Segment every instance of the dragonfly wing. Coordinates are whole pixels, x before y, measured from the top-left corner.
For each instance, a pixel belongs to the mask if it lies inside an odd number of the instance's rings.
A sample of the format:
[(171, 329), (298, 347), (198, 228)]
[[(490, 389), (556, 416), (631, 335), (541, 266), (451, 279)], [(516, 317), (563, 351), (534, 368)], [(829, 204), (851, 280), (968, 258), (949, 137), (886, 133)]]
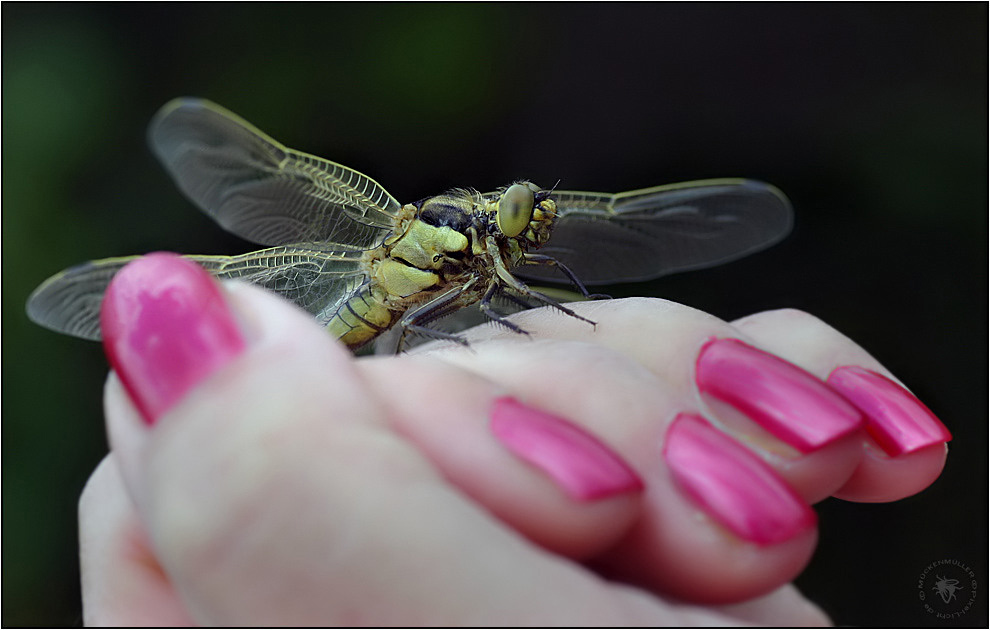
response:
[[(184, 257), (197, 262), (219, 279), (238, 279), (262, 286), (291, 301), (311, 313), (323, 324), (327, 324), (342, 302), (367, 279), (358, 251), (323, 251), (300, 244), (262, 250), (234, 257), (189, 255)], [(66, 270), (50, 278), (37, 288), (28, 300), (27, 309), (30, 320), (54, 331), (94, 341), (101, 340), (99, 317), (100, 307), (106, 289), (114, 275), (125, 265), (139, 257), (132, 256), (91, 261)]]
[[(790, 202), (778, 189), (766, 183), (742, 179), (716, 179), (681, 183), (615, 194), (569, 191), (553, 192), (559, 216), (547, 245), (539, 250), (568, 266), (583, 283), (591, 285), (647, 280), (671, 273), (713, 266), (759, 251), (781, 240), (792, 228), (792, 212)], [(565, 278), (551, 267), (523, 266), (512, 270), (518, 275), (543, 281), (566, 282)]]
[(306, 243), (267, 249), (233, 257), (211, 256), (190, 257), (219, 279), (237, 279), (261, 286), (296, 304), (314, 316), (320, 324), (327, 324), (340, 306), (353, 292), (367, 281), (367, 275), (360, 251), (332, 251), (317, 249), (324, 244), (307, 244)]
[(393, 225), (393, 218), (401, 205), (374, 180), (348, 167), (285, 147), (233, 113), (209, 101), (184, 98), (171, 101), (158, 112), (149, 127), (149, 141), (154, 152), (186, 195), (225, 229), (243, 238), (264, 245), (281, 245), (297, 242), (333, 241), (361, 247), (376, 245)]
[(124, 265), (138, 257), (121, 257), (88, 262), (67, 269), (51, 277), (33, 291), (27, 302), (27, 315), (33, 322), (57, 332), (97, 342), (101, 339), (99, 317), (100, 308), (104, 292), (114, 274)]

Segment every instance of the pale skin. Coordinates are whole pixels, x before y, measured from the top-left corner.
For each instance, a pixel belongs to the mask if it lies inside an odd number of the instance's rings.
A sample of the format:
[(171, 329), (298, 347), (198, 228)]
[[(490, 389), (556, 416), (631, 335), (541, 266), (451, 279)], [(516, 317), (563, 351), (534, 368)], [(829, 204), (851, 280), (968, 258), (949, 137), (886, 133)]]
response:
[[(88, 625), (740, 625), (822, 625), (829, 619), (789, 584), (805, 565), (817, 541), (814, 528), (781, 543), (761, 546), (741, 541), (706, 515), (677, 488), (660, 455), (665, 426), (680, 412), (704, 411), (692, 377), (700, 345), (712, 335), (742, 339), (824, 378), (838, 365), (857, 365), (890, 374), (858, 345), (809, 314), (790, 310), (759, 313), (731, 323), (663, 300), (633, 299), (571, 305), (598, 328), (546, 308), (519, 314), (512, 321), (531, 333), (530, 338), (489, 326), (468, 331), (471, 348), (436, 343), (399, 357), (356, 359), (301, 311), (255, 287), (225, 283), (225, 292), (249, 345), (243, 354), (194, 388), (152, 428), (143, 422), (114, 373), (106, 382), (105, 409), (112, 451), (94, 472), (79, 503), (84, 619)], [(486, 420), (493, 400), (506, 394), (572, 421), (604, 441), (636, 469), (647, 487), (642, 494), (622, 494), (591, 503), (572, 500), (542, 473), (515, 457), (491, 437)], [(805, 456), (794, 455), (765, 435), (751, 434), (750, 447), (774, 454), (766, 459), (809, 503), (834, 495), (856, 501), (891, 501), (917, 493), (938, 478), (947, 454), (942, 443), (896, 459), (882, 455), (863, 432), (841, 439)], [(745, 433), (746, 423), (727, 423)]]

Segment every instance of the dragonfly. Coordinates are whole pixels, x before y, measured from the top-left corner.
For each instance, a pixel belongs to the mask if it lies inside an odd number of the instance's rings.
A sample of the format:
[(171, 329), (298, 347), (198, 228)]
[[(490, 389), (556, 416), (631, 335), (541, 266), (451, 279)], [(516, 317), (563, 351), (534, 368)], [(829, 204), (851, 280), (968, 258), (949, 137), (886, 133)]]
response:
[[(775, 186), (751, 179), (727, 178), (676, 183), (615, 194), (545, 189), (530, 181), (517, 181), (487, 194), (473, 189), (455, 189), (403, 205), (372, 178), (335, 162), (286, 147), (235, 114), (205, 99), (181, 98), (169, 102), (154, 117), (147, 132), (150, 146), (181, 191), (225, 230), (266, 248), (236, 256), (186, 255), (219, 279), (235, 279), (260, 285), (305, 309), (335, 338), (355, 350), (391, 332), (398, 333), (397, 352), (409, 338), (444, 339), (467, 345), (462, 335), (442, 329), (440, 321), (476, 304), (485, 317), (518, 333), (529, 334), (492, 305), (494, 301), (516, 310), (545, 305), (594, 325), (561, 302), (525, 282), (569, 283), (585, 298), (607, 297), (589, 293), (588, 286), (647, 280), (671, 273), (718, 265), (768, 247), (785, 237), (792, 225), (792, 204)], [(36, 289), (26, 304), (29, 318), (48, 329), (89, 340), (100, 340), (99, 311), (103, 295), (115, 273), (136, 256), (93, 260), (55, 274)]]

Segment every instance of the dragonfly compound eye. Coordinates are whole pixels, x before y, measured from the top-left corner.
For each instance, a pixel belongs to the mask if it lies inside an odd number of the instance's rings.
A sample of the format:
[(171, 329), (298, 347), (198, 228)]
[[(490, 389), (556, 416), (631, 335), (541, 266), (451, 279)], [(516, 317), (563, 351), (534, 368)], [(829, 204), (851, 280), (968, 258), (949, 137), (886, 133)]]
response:
[(525, 230), (532, 218), (534, 203), (534, 191), (526, 184), (512, 184), (502, 195), (498, 202), (496, 214), (496, 221), (499, 228), (505, 236), (510, 237), (518, 236)]

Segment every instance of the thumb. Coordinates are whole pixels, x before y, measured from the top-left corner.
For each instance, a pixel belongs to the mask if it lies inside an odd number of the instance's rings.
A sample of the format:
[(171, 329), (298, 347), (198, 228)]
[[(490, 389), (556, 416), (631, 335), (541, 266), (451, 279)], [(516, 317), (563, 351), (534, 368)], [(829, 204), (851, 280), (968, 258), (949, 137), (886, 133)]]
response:
[(105, 404), (110, 437), (123, 477), (156, 556), (187, 610), (197, 622), (212, 625), (388, 625), (575, 624), (675, 623), (700, 613), (669, 609), (651, 597), (606, 583), (577, 565), (543, 551), (498, 522), (450, 486), (418, 451), (389, 429), (382, 412), (355, 369), (352, 357), (306, 315), (267, 293), (249, 286), (231, 287), (227, 295), (197, 266), (174, 255), (148, 255), (120, 272), (108, 291), (102, 319), (107, 352), (116, 374), (108, 381)]

